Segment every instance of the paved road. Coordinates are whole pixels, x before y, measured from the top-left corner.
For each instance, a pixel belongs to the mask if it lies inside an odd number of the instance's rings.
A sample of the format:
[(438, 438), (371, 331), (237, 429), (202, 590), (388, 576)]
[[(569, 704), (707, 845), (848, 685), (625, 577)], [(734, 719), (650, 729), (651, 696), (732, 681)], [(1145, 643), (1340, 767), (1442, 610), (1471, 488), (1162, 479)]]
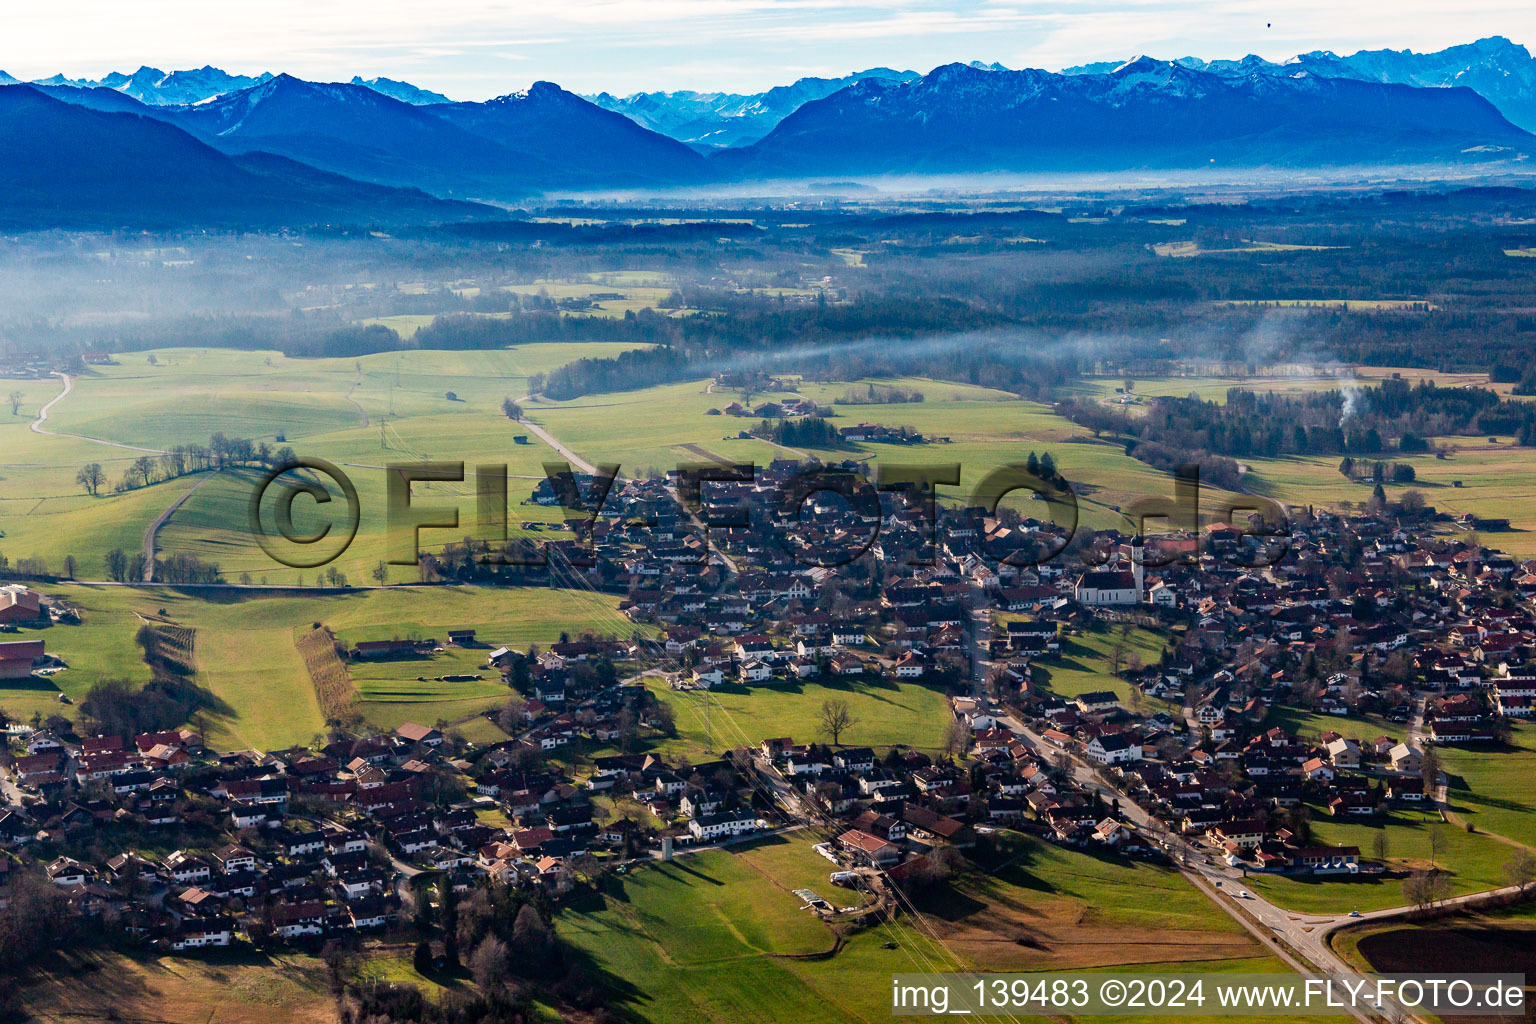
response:
[(516, 421), (553, 449), (576, 469), (584, 473), (596, 475), (596, 467), (559, 441), (554, 435), (538, 424), (526, 417)]
[(179, 509), (191, 498), (193, 494), (216, 476), (219, 471), (215, 470), (205, 476), (194, 485), (186, 490), (166, 509), (154, 520), (147, 530), (144, 538), (143, 551), (145, 564), (143, 582), (151, 584), (155, 582), (154, 575), (158, 532), (172, 516)]
[(4, 797), (4, 802), (16, 806), (25, 806), (26, 802), (24, 793), (16, 784), (9, 772), (0, 769), (0, 797)]
[[(1361, 913), (1353, 918), (1347, 909), (1333, 914), (1303, 913), (1280, 908), (1246, 887), (1244, 873), (1212, 862), (1203, 851), (1169, 831), (1136, 803), (1103, 783), (1086, 763), (1068, 751), (1074, 779), (1088, 791), (1119, 802), (1121, 815), (1149, 835), (1165, 837), (1170, 851), (1184, 875), (1296, 969), (1353, 975), (1360, 973), (1334, 953), (1328, 940), (1333, 932), (1346, 925), (1395, 920), (1412, 916), (1417, 908), (1408, 905)], [(1440, 906), (1453, 908), (1474, 907), (1485, 902), (1496, 901), (1518, 893), (1520, 887), (1512, 886), (1452, 898)], [(1053, 756), (1059, 749), (1010, 716), (1000, 720), (1037, 750)], [(1415, 718), (1414, 739), (1418, 737), (1421, 714)], [(1299, 964), (1287, 950), (1296, 952), (1308, 965)], [(1281, 939), (1285, 946), (1276, 948), (1273, 938)], [(1355, 1013), (1359, 1020), (1369, 1019), (1362, 1013)]]
[(151, 454), (166, 454), (164, 450), (126, 444), (99, 438), (47, 429), (43, 426), (51, 409), (72, 392), (72, 380), (68, 375), (61, 372), (56, 372), (52, 375), (59, 377), (63, 383), (63, 390), (40, 409), (38, 417), (30, 424), (31, 432), (42, 435), (68, 437), (84, 440), (120, 449)]
[[(565, 445), (548, 430), (524, 416), (516, 422), (518, 422), (553, 449), (572, 466), (584, 473), (597, 475), (596, 467)], [(711, 554), (721, 562), (732, 576), (739, 575), (739, 566), (711, 539), (708, 546)], [(686, 512), (686, 508), (674, 487), (667, 487), (673, 498)], [(710, 532), (694, 518), (695, 525), (705, 529), (706, 538)], [(516, 400), (519, 404), (533, 396), (526, 395)]]
[(50, 410), (60, 401), (72, 392), (72, 380), (67, 374), (58, 373), (54, 375), (61, 379), (63, 384), (63, 390), (41, 408), (37, 417), (30, 425), (31, 432), (42, 434), (53, 433), (44, 429), (42, 425), (46, 422)]
[[(1014, 718), (1005, 715), (1000, 721), (1049, 760), (1064, 752), (1070, 761), (1072, 778), (1087, 791), (1119, 805), (1120, 817), (1131, 822), (1146, 835), (1165, 839), (1168, 851), (1186, 877), (1295, 970), (1305, 973), (1315, 969), (1328, 973), (1353, 974), (1359, 973), (1335, 955), (1326, 943), (1326, 934), (1351, 919), (1345, 916), (1300, 915), (1285, 911), (1250, 893), (1250, 898), (1236, 899), (1235, 894), (1244, 890), (1241, 873), (1210, 862), (1204, 853), (1171, 831), (1132, 800), (1101, 781), (1091, 766), (1070, 751), (1063, 751)], [(1369, 1019), (1363, 1012), (1353, 1014), (1362, 1023)], [(1287, 951), (1287, 944), (1301, 959)]]

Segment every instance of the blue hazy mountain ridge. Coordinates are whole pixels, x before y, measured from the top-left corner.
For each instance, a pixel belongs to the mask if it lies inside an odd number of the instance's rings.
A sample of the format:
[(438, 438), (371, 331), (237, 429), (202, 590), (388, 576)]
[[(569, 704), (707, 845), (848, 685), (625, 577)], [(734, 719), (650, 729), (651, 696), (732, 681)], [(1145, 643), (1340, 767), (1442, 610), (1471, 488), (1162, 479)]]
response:
[(153, 112), (227, 153), (266, 151), (368, 182), (422, 187), (443, 194), (493, 191), (496, 182), (553, 180), (558, 168), (531, 151), (513, 151), (484, 137), (466, 131), (421, 108), (364, 87), (343, 83), (312, 83), (283, 74), (257, 86), (190, 107), (164, 108)]
[[(855, 178), (859, 176), (1190, 168), (1285, 168), (1399, 164), (1468, 165), (1523, 159), (1536, 149), (1536, 141), (1470, 87), (1417, 86), (1334, 76), (1253, 60), (1211, 70), (1142, 57), (1105, 73), (1066, 74), (954, 63), (922, 76), (870, 74), (793, 110), (759, 142), (704, 155), (687, 145), (547, 82), (482, 103), (409, 104), (366, 84), (309, 82), (282, 74), (196, 104), (150, 105), (109, 86), (8, 85), (5, 128), (14, 153), (35, 153), (46, 167), (82, 158), (81, 174), (103, 169), (89, 147), (92, 138), (120, 158), (118, 176), (103, 172), (100, 195), (86, 194), (84, 177), (66, 175), (55, 183), (10, 169), (11, 178), (54, 222), (65, 216), (70, 196), (80, 203), (74, 222), (129, 223), (148, 217), (235, 219), (306, 210), (320, 220), (359, 215), (392, 194), (402, 210), (425, 219), (482, 215), (483, 206), (434, 206), (421, 193), (368, 192), (365, 186), (420, 189), (441, 198), (513, 200), (540, 193), (621, 188), (665, 188), (765, 178)], [(167, 164), (158, 142), (186, 155), (181, 165)], [(183, 193), (161, 189), (155, 172), (187, 186)], [(182, 135), (156, 135), (155, 122), (175, 127)]]
[(503, 216), (491, 207), (441, 200), (414, 189), (391, 188), (354, 181), (266, 153), (235, 157), (218, 151), (176, 126), (154, 118), (63, 102), (36, 88), (20, 84), (0, 87), (0, 143), (9, 157), (0, 166), (0, 224), (23, 229), (70, 227), (172, 227), (188, 225), (275, 225), (338, 222), (413, 223), (460, 221)]
[(370, 80), (355, 75), (351, 80), (351, 84), (364, 86), (399, 100), (416, 105), (427, 105), (451, 102), (446, 95), (418, 87), (410, 83), (385, 77), (377, 77)]
[(459, 128), (512, 150), (534, 154), (543, 159), (557, 159), (561, 177), (557, 187), (581, 187), (587, 184), (628, 185), (662, 185), (691, 184), (705, 180), (710, 173), (704, 160), (688, 146), (596, 105), (549, 82), (535, 82), (529, 89), (480, 103), (455, 103), (422, 108)]
[[(207, 64), (204, 68), (165, 72), (147, 65), (130, 74), (115, 71), (99, 79), (69, 78), (62, 74), (34, 81), (34, 85), (91, 89), (99, 88), (118, 92), (151, 106), (176, 106), (197, 104), (268, 81), (277, 76), (269, 71), (255, 76), (231, 74)], [(410, 83), (383, 77), (367, 79), (354, 75), (351, 84), (364, 86), (402, 101), (420, 105), (449, 102), (445, 95), (418, 87)], [(17, 80), (0, 71), (0, 84), (12, 84)]]
[[(1346, 57), (1324, 50), (1303, 53), (1278, 64), (1252, 54), (1237, 60), (1205, 60), (1195, 57), (1180, 58), (1177, 62), (1190, 68), (1220, 74), (1246, 74), (1256, 71), (1283, 74), (1306, 72), (1321, 76), (1432, 88), (1466, 86), (1490, 101), (1509, 121), (1529, 131), (1536, 131), (1536, 61), (1527, 48), (1499, 35), (1431, 52), (1417, 53), (1411, 50), (1362, 50)], [(1093, 63), (1065, 69), (1066, 74), (1107, 73), (1119, 66), (1119, 61)]]
[(213, 97), (253, 86), (274, 77), (270, 72), (256, 76), (234, 75), (209, 65), (201, 68), (167, 72), (145, 65), (132, 73), (113, 72), (98, 80), (78, 78), (72, 79), (60, 74), (34, 81), (34, 85), (84, 88), (100, 88), (118, 92), (148, 105), (178, 105), (202, 102)]
[(673, 91), (640, 92), (621, 97), (605, 93), (586, 97), (602, 108), (625, 115), (645, 127), (703, 150), (749, 144), (763, 137), (784, 118), (805, 103), (825, 97), (859, 81), (870, 78), (905, 82), (922, 76), (916, 72), (879, 68), (868, 69), (837, 78), (804, 77), (789, 85), (775, 87), (760, 93)]
[(1092, 171), (1194, 167), (1319, 167), (1376, 164), (1458, 163), (1520, 158), (1536, 150), (1536, 139), (1504, 118), (1488, 101), (1469, 88), (1422, 88), (1300, 73), (1228, 75), (1194, 69), (1179, 63), (1140, 58), (1105, 74), (1056, 74), (1038, 70), (1011, 71), (952, 64), (908, 83), (869, 79), (799, 108), (757, 144), (712, 155), (711, 161), (725, 176), (763, 178), (871, 174), (949, 174), (973, 172)]
[(98, 109), (133, 112), (172, 123), (225, 153), (270, 152), (361, 181), (423, 188), (445, 197), (513, 199), (545, 189), (676, 185), (702, 181), (708, 172), (702, 157), (683, 144), (653, 132), (547, 82), (482, 103), (410, 104), (363, 84), (307, 82), (284, 74), (242, 90), (197, 104), (178, 106), (142, 106), (123, 94), (102, 88), (45, 87), (53, 97)]

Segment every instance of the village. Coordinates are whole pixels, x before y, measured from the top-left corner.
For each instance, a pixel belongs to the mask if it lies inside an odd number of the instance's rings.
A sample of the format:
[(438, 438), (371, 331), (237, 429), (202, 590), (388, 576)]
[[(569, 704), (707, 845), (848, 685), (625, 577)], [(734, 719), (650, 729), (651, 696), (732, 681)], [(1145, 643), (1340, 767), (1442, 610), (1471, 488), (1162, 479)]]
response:
[[(451, 630), (445, 644), (478, 651), (509, 688), (506, 705), (489, 713), (510, 739), (476, 746), (442, 723), (331, 733), (314, 749), (213, 751), (192, 728), (137, 735), (75, 736), (41, 722), (9, 724), (0, 831), (0, 900), (27, 886), (52, 886), (79, 917), (167, 951), (294, 942), (403, 927), (431, 884), (503, 886), (556, 902), (608, 872), (790, 831), (809, 831), (834, 883), (859, 888), (888, 910), (893, 892), (1002, 828), (1112, 855), (1277, 875), (1364, 877), (1386, 870), (1370, 850), (1311, 841), (1311, 815), (1368, 819), (1398, 807), (1435, 808), (1445, 800), (1438, 751), (1448, 745), (1491, 746), (1536, 708), (1535, 567), (1476, 545), (1431, 511), (1294, 512), (1283, 558), (1252, 557), (1274, 539), (1225, 522), (1152, 542), (1105, 531), (1072, 543), (1062, 527), (1007, 509), (944, 508), (931, 520), (910, 493), (881, 492), (877, 508), (816, 494), (804, 503), (792, 538), (759, 513), (796, 470), (777, 462), (755, 479), (713, 482), (693, 508), (678, 499), (678, 479), (617, 481), (598, 515), (568, 509), (571, 538), (542, 542), (550, 583), (625, 593), (613, 631), (518, 647)], [(809, 679), (855, 688), (899, 679), (941, 691), (948, 709), (942, 750), (855, 743), (859, 723), (834, 699), (817, 709), (817, 736), (732, 736), (703, 761), (650, 750), (676, 729), (675, 712), (649, 685), (707, 700), (726, 688), (752, 699)], [(1064, 648), (1091, 634), (1113, 648), (1094, 688), (1064, 694), (1048, 684)], [(1304, 736), (1275, 722), (1279, 710), (1393, 726), (1364, 742), (1331, 730)], [(28, 586), (0, 589), (0, 629), (12, 630), (61, 614)], [(38, 639), (0, 641), (0, 677), (48, 670), (47, 632)], [(435, 637), (356, 642), (337, 653), (356, 663), (443, 649)], [(1126, 655), (1122, 639), (1134, 628), (1161, 640), (1156, 658)], [(422, 559), (451, 574), (453, 553)], [(838, 913), (818, 897), (811, 912)]]

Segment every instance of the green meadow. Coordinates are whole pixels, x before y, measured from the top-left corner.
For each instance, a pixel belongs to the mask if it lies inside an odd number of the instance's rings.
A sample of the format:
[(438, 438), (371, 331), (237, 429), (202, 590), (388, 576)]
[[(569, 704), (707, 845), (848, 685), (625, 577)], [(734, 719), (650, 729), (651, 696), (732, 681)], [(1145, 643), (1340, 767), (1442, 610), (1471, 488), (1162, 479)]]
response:
[[(485, 644), (548, 644), (565, 632), (614, 631), (617, 597), (541, 588), (411, 587), (338, 594), (306, 594), (301, 591), (238, 592), (199, 596), (169, 588), (149, 590), (96, 586), (62, 586), (43, 588), (80, 605), (84, 622), (79, 626), (55, 626), (37, 635), (72, 667), (46, 680), (30, 680), (24, 685), (0, 685), (0, 708), (18, 717), (59, 712), (72, 717), (77, 709), (57, 702), (60, 691), (78, 701), (99, 679), (119, 677), (146, 683), (150, 677), (133, 637), (144, 621), (163, 621), (196, 629), (195, 649), (199, 683), (209, 690), (217, 706), (207, 714), (211, 743), (218, 748), (276, 749), (309, 741), (326, 727), (294, 640), (318, 621), (327, 625), (345, 642), (411, 637), (444, 640), (448, 629), (474, 629)], [(426, 724), (470, 718), (508, 697), (497, 673), (483, 668), (485, 649), (453, 650), (428, 658), (387, 662), (354, 663), (353, 676), (361, 695), (360, 710), (367, 721), (385, 729), (410, 721)], [(441, 682), (435, 677), (479, 673), (481, 681)]]
[(1266, 725), (1277, 725), (1303, 739), (1315, 740), (1325, 733), (1332, 732), (1366, 745), (1381, 736), (1389, 736), (1397, 740), (1406, 738), (1408, 731), (1407, 723), (1391, 721), (1379, 715), (1369, 714), (1336, 715), (1309, 711), (1299, 707), (1279, 705), (1270, 708)]
[(1449, 778), (1448, 801), (1451, 812), (1480, 831), (1492, 833), (1518, 843), (1536, 846), (1536, 798), (1533, 794), (1533, 782), (1536, 778), (1536, 723), (1522, 722), (1513, 727), (1509, 747), (1447, 747), (1440, 751), (1444, 771)]
[[(1362, 858), (1373, 859), (1376, 838), (1384, 835), (1387, 844), (1386, 855), (1389, 868), (1399, 873), (1433, 866), (1448, 873), (1455, 896), (1504, 886), (1503, 871), (1513, 848), (1486, 833), (1471, 833), (1426, 811), (1394, 810), (1387, 818), (1345, 822), (1329, 816), (1325, 809), (1313, 808), (1312, 834), (1315, 844), (1359, 846)], [(1401, 879), (1371, 875), (1298, 877), (1251, 875), (1246, 886), (1282, 907), (1300, 912), (1341, 915), (1357, 909), (1363, 912), (1405, 905)]]
[(618, 462), (622, 475), (639, 476), (715, 459), (765, 464), (776, 458), (794, 457), (790, 451), (758, 439), (737, 439), (736, 435), (759, 422), (748, 418), (706, 415), (709, 409), (721, 409), (740, 399), (730, 391), (711, 391), (708, 381), (698, 381), (620, 393), (593, 395), (562, 403), (542, 399), (525, 405), (526, 414), (591, 463)]
[[(865, 443), (808, 451), (825, 461), (851, 459), (879, 464), (930, 466), (956, 464), (962, 468), (959, 488), (941, 488), (941, 500), (961, 504), (987, 475), (1002, 465), (1023, 465), (1029, 453), (1049, 451), (1077, 495), (1079, 529), (1124, 528), (1130, 524), (1124, 513), (1137, 501), (1172, 497), (1171, 477), (1125, 455), (1123, 448), (1055, 415), (1048, 406), (1022, 400), (1003, 392), (956, 383), (914, 378), (887, 380), (796, 384), (793, 392), (752, 392), (748, 405), (801, 394), (824, 404), (873, 382), (923, 392), (925, 401), (916, 403), (833, 406), (835, 428), (866, 423), (914, 427), (932, 442), (919, 445)], [(542, 401), (528, 405), (528, 414), (588, 460), (620, 462), (625, 473), (642, 473), (708, 458), (763, 464), (775, 458), (797, 457), (801, 451), (735, 435), (758, 424), (753, 418), (707, 415), (742, 399), (743, 394), (702, 381), (592, 397), (562, 403)], [(1045, 505), (1034, 506), (1019, 492), (1005, 500), (1029, 514), (1048, 516)], [(1202, 511), (1208, 516), (1228, 494), (1207, 487)]]
[[(1063, 636), (1059, 653), (1032, 661), (1033, 680), (1036, 685), (1059, 697), (1070, 699), (1090, 691), (1114, 692), (1124, 707), (1131, 707), (1133, 686), (1114, 674), (1117, 647), (1121, 669), (1130, 667), (1134, 657), (1144, 665), (1158, 664), (1167, 640), (1155, 632), (1139, 627), (1123, 630), (1116, 625), (1083, 632), (1077, 636)], [(1148, 699), (1147, 710), (1163, 709), (1177, 712), (1177, 708), (1164, 702)]]
[[(62, 388), (58, 379), (18, 382), (19, 409), (0, 411), (0, 550), (13, 559), (40, 557), (57, 573), (72, 556), (81, 579), (104, 579), (107, 550), (142, 551), (152, 523), (183, 499), (155, 536), (160, 554), (189, 553), (220, 565), (224, 580), (284, 587), (319, 583), (318, 570), (282, 566), (257, 544), (246, 519), (258, 472), (232, 468), (91, 498), (74, 481), (79, 466), (97, 460), (116, 481), (145, 450), (202, 442), (218, 430), (333, 461), (357, 484), (361, 513), (357, 537), (334, 565), (354, 585), (375, 583), (373, 572), (411, 533), (385, 516), (385, 465), (435, 460), (466, 463), (464, 481), (415, 485), (413, 504), (458, 513), (458, 526), (421, 531), (425, 549), (477, 534), (475, 465), (508, 465), (511, 532), (540, 538), (519, 523), (552, 524), (561, 510), (522, 503), (555, 453), (502, 414), (503, 398), (525, 396), (529, 377), (579, 358), (612, 355), (623, 345), (542, 343), (489, 352), (404, 351), (350, 359), (297, 360), (273, 352), (179, 349), (123, 354), (114, 365), (91, 367), (53, 408), (41, 434), (28, 426)], [(822, 457), (896, 464), (961, 464), (963, 483), (942, 493), (957, 503), (991, 470), (1049, 450), (1079, 498), (1079, 528), (1124, 527), (1133, 502), (1171, 495), (1170, 479), (1041, 405), (990, 389), (918, 377), (873, 382), (922, 393), (920, 404), (834, 404), (843, 395), (867, 393), (869, 382), (786, 382), (793, 392), (741, 394), (703, 380), (563, 402), (528, 400), (527, 414), (588, 460), (617, 462), (631, 475), (707, 459), (765, 462), (799, 452), (736, 435), (753, 421), (708, 413), (745, 398), (752, 403), (799, 394), (833, 406), (836, 427), (868, 422), (917, 428), (931, 440), (921, 445), (859, 444), (812, 452)], [(231, 694), (221, 742), (260, 745), (307, 740), (321, 724), (291, 646), (295, 627), (324, 619), (348, 641), (391, 630), (482, 625), (497, 642), (544, 641), (586, 628), (628, 632), (610, 597), (542, 591), (533, 601), (512, 590), (492, 612), (450, 588), (406, 592), (430, 599), (372, 595), (252, 598), (237, 607), (179, 596), (80, 587), (88, 624), (50, 630), (50, 640), (72, 664), (55, 685), (74, 698), (108, 675), (147, 679), (131, 637), (140, 615), (159, 611), (199, 628), (199, 655), (208, 683)], [(856, 744), (940, 747), (948, 713), (939, 694), (914, 684), (871, 682), (846, 687), (821, 683), (700, 695), (664, 693), (678, 707), (681, 735), (667, 746), (701, 755), (731, 744), (730, 721), (751, 738), (788, 734), (816, 739), (815, 715), (826, 690), (845, 691), (860, 721), (843, 739)], [(1446, 457), (1410, 456), (1432, 506), (1512, 519), (1517, 529), (1483, 539), (1517, 553), (1536, 552), (1536, 530), (1521, 524), (1536, 494), (1536, 470), (1508, 438), (1442, 438)], [(392, 668), (360, 677), (365, 716), (386, 727), (412, 716), (462, 720), (496, 700), (493, 685), (439, 684), (437, 665)], [(1287, 503), (1364, 501), (1370, 490), (1337, 474), (1335, 458), (1250, 460), (1247, 487)], [(1064, 695), (1120, 686), (1107, 672), (1111, 640), (1091, 633), (1042, 667), (1042, 684)], [(1218, 398), (1233, 384), (1289, 389), (1337, 386), (1336, 380), (1281, 378), (1234, 381), (1211, 377), (1138, 381), (1138, 393), (1198, 393)], [(6, 692), (0, 706), (24, 714), (60, 709), (54, 683), (35, 683)], [(295, 503), (295, 523), (304, 533), (333, 522), (343, 502), (318, 505), (305, 496)], [(595, 279), (568, 292), (661, 288), (665, 282)], [(1128, 647), (1145, 661), (1155, 659), (1161, 640), (1137, 630)], [(269, 714), (254, 699), (273, 685), (294, 697)], [(386, 568), (389, 583), (416, 583), (414, 565)], [(1201, 498), (1207, 517), (1226, 495), (1207, 489)], [(1015, 494), (1016, 507), (1044, 515), (1046, 508)], [(1302, 733), (1336, 724), (1297, 721)], [(250, 614), (257, 607), (281, 609), (275, 616)], [(356, 606), (374, 610), (344, 622)]]
[[(1536, 498), (1536, 465), (1514, 437), (1448, 436), (1430, 439), (1441, 454), (1396, 455), (1383, 458), (1412, 465), (1417, 479), (1409, 484), (1384, 484), (1389, 501), (1411, 488), (1421, 490), (1430, 506), (1453, 515), (1473, 514), (1487, 518), (1511, 520), (1511, 530), (1481, 534), (1482, 543), (1523, 557), (1536, 555), (1536, 518), (1530, 511)], [(1250, 377), (1187, 376), (1133, 379), (1133, 396), (1192, 396), (1223, 403), (1230, 388), (1286, 394), (1338, 389), (1352, 379), (1367, 384), (1394, 376), (1413, 384), (1425, 379), (1443, 387), (1481, 387), (1509, 394), (1510, 385), (1491, 384), (1484, 373), (1443, 373), (1429, 370), (1361, 367), (1351, 376), (1272, 376)], [(1346, 507), (1370, 500), (1373, 484), (1350, 481), (1338, 472), (1339, 456), (1287, 456), (1275, 458), (1246, 458), (1245, 489), (1292, 506)], [(1090, 380), (1084, 390), (1106, 400), (1123, 384), (1122, 378)], [(1084, 477), (1091, 485), (1102, 477), (1089, 470)], [(1132, 403), (1126, 410), (1134, 417), (1142, 407)], [(1079, 478), (1063, 469), (1075, 485)]]
[[(1479, 533), (1483, 544), (1523, 557), (1536, 554), (1536, 517), (1530, 512), (1536, 499), (1536, 468), (1528, 449), (1519, 448), (1509, 436), (1490, 441), (1487, 437), (1442, 437), (1433, 439), (1444, 452), (1445, 458), (1428, 455), (1398, 456), (1391, 460), (1414, 466), (1416, 481), (1404, 485), (1384, 484), (1388, 500), (1396, 500), (1409, 488), (1421, 490), (1429, 506), (1455, 516), (1466, 514), (1510, 520), (1510, 530)], [(1372, 485), (1350, 481), (1338, 472), (1339, 457), (1249, 459), (1250, 472), (1245, 481), (1251, 490), (1293, 505), (1341, 506), (1362, 504), (1371, 498)]]
[[(255, 470), (225, 470), (211, 480), (200, 474), (122, 493), (113, 488), (137, 458), (179, 445), (204, 444), (214, 432), (292, 448), (300, 455), (333, 461), (355, 481), (363, 507), (358, 540), (336, 567), (360, 583), (386, 555), (385, 465), (433, 460), (466, 463), (465, 482), (416, 485), (417, 502), (457, 508), (462, 528), (425, 535), (424, 546), (440, 545), (475, 530), (475, 465), (505, 465), (513, 478), (536, 478), (555, 453), (535, 439), (513, 443), (525, 431), (501, 412), (502, 401), (526, 395), (528, 378), (573, 360), (611, 355), (626, 348), (612, 343), (536, 344), (491, 352), (398, 352), (349, 359), (291, 360), (278, 353), (183, 349), (122, 354), (115, 365), (93, 366), (73, 380), (73, 391), (51, 408), (43, 434), (29, 430), (41, 407), (61, 393), (59, 380), (17, 382), (22, 396), (17, 415), (0, 412), (0, 549), (13, 559), (39, 557), (55, 572), (73, 555), (80, 578), (105, 579), (104, 553), (117, 547), (131, 553), (142, 550), (150, 525), (192, 487), (199, 488), (159, 531), (160, 552), (193, 554), (219, 564), (231, 581), (246, 572), (273, 585), (298, 584), (301, 573), (275, 562), (256, 546), (248, 528), (247, 504), (257, 481)], [(519, 504), (535, 481), (511, 480), (512, 520), (554, 520), (558, 512)], [(110, 482), (99, 496), (90, 497), (74, 479), (81, 466), (100, 462)], [(327, 520), (305, 497), (295, 504), (296, 522), (306, 529)], [(414, 582), (414, 569), (395, 569), (390, 582)]]
[(831, 742), (819, 725), (820, 709), (826, 700), (846, 701), (855, 721), (841, 736), (843, 745), (886, 748), (897, 744), (936, 753), (942, 748), (945, 732), (952, 717), (946, 697), (940, 691), (911, 680), (898, 681), (873, 676), (834, 680), (809, 680), (748, 687), (730, 682), (710, 691), (674, 691), (662, 680), (650, 678), (645, 682), (658, 699), (671, 705), (676, 713), (677, 737), (659, 741), (655, 749), (669, 756), (682, 755), (699, 762), (734, 747), (759, 744), (764, 739), (789, 736), (797, 743)]
[(1197, 960), (1201, 971), (1284, 971), (1236, 923), (1170, 870), (1046, 846), (1020, 836), (1002, 836), (1000, 852), (967, 869), (952, 888), (903, 909), (893, 921), (837, 934), (811, 914), (790, 890), (808, 887), (842, 907), (851, 896), (825, 881), (831, 866), (809, 849), (810, 838), (795, 834), (737, 848), (684, 856), (607, 879), (601, 893), (575, 900), (559, 914), (558, 929), (603, 975), (616, 1008), (637, 1021), (780, 1022), (864, 1022), (888, 1018), (892, 975), (901, 972), (1093, 970), (1134, 964), (1139, 969), (1172, 971)]

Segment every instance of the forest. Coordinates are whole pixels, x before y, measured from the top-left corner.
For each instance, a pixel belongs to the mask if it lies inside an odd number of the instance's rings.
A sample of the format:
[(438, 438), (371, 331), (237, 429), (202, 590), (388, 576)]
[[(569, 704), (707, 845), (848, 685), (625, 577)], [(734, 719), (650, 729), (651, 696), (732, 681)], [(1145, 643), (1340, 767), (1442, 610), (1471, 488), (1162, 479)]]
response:
[[(549, 397), (564, 399), (749, 369), (794, 373), (820, 381), (915, 373), (999, 388), (1039, 400), (1059, 400), (1084, 374), (1157, 374), (1182, 362), (1204, 359), (1256, 371), (1277, 365), (1380, 366), (1489, 373), (1493, 380), (1536, 391), (1525, 354), (1536, 341), (1536, 313), (1528, 302), (1536, 260), (1518, 258), (1536, 239), (1523, 224), (1532, 190), (1427, 186), (1417, 190), (1235, 194), (1222, 202), (1176, 187), (1127, 198), (1002, 195), (964, 199), (882, 198), (808, 205), (749, 201), (683, 205), (600, 203), (531, 205), (524, 221), (383, 233), (340, 229), (261, 235), (168, 236), (153, 240), (177, 260), (146, 260), (115, 236), (20, 239), (0, 266), (7, 301), (0, 303), (0, 367), (17, 358), (81, 371), (83, 354), (194, 346), (270, 350), (295, 358), (350, 358), (402, 349), (489, 350), (536, 342), (615, 342), (649, 348), (610, 359), (573, 360), (535, 382)], [(558, 291), (562, 283), (605, 280), (628, 274), (655, 289), (649, 304), (597, 316), (591, 302)], [(111, 273), (83, 272), (67, 257), (78, 246), (104, 250)], [(1269, 426), (1236, 444), (1272, 449)], [(386, 317), (422, 318), (408, 331), (375, 322)]]

